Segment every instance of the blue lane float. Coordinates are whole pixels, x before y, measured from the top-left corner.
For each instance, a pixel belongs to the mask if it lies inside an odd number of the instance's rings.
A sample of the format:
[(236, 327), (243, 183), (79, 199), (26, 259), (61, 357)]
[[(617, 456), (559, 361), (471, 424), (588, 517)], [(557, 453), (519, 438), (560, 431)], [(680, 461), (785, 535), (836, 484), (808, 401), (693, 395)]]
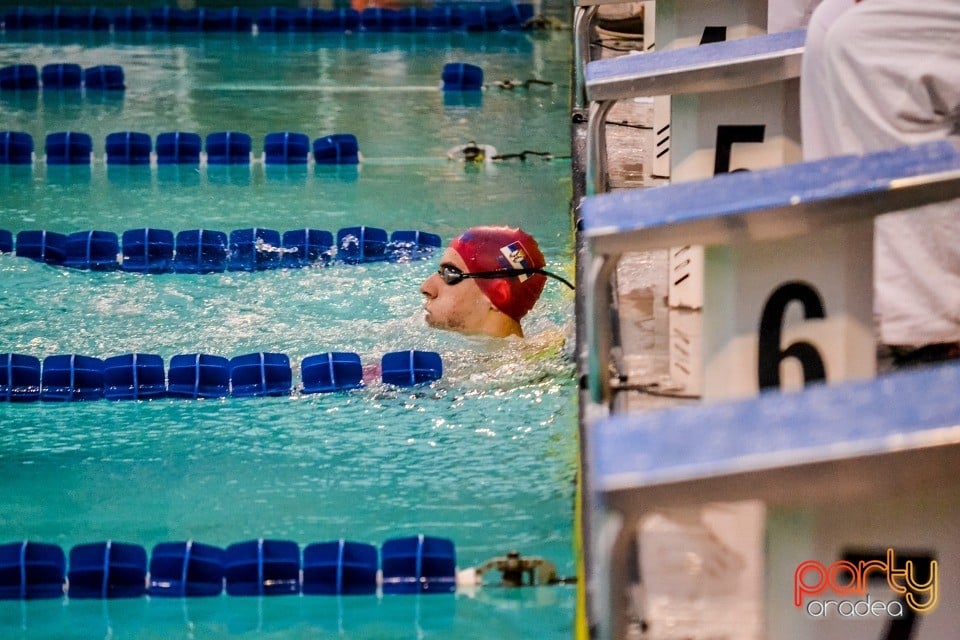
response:
[(288, 355), (275, 353), (258, 352), (234, 357), (230, 361), (231, 394), (236, 397), (283, 396), (290, 394), (292, 387), (292, 372)]
[(50, 165), (89, 165), (92, 159), (93, 143), (90, 135), (82, 132), (55, 132), (47, 135), (45, 141), (46, 162)]
[(258, 29), (263, 32), (283, 32), (290, 31), (293, 25), (292, 14), (290, 10), (284, 8), (270, 7), (259, 10), (257, 15), (256, 22)]
[(429, 29), (439, 31), (458, 31), (464, 28), (463, 13), (459, 8), (451, 5), (442, 4), (429, 9)]
[(208, 354), (193, 353), (177, 355), (170, 359), (168, 378), (168, 396), (194, 399), (209, 398), (219, 398), (226, 397), (230, 391), (230, 362), (226, 357)]
[(157, 165), (199, 165), (202, 145), (200, 134), (189, 132), (164, 132), (159, 134), (156, 139)]
[(151, 29), (159, 31), (177, 32), (186, 31), (189, 23), (186, 11), (177, 7), (167, 6), (150, 8), (149, 15), (149, 25)]
[(410, 386), (432, 382), (442, 377), (442, 360), (438, 353), (427, 351), (410, 350), (387, 353), (383, 356), (381, 362), (381, 375), (384, 382), (398, 386)]
[(302, 392), (307, 394), (318, 393), (327, 393), (358, 388), (362, 386), (363, 370), (359, 355), (351, 352), (330, 352), (308, 356), (302, 360), (301, 366)]
[(337, 541), (314, 543), (306, 546), (303, 551), (302, 574), (302, 593), (306, 595), (363, 595), (376, 593), (377, 587), (378, 553), (375, 545), (341, 539)]
[(398, 262), (416, 260), (432, 257), (434, 253), (442, 247), (442, 240), (439, 235), (417, 230), (396, 230), (391, 233), (389, 242), (387, 246), (387, 260)]
[(84, 87), (88, 90), (113, 91), (122, 91), (126, 88), (123, 68), (118, 65), (99, 65), (97, 66), (84, 69)]
[(250, 163), (252, 144), (249, 134), (241, 132), (228, 131), (224, 132), (215, 132), (208, 135), (205, 141), (205, 147), (207, 155), (207, 163), (211, 165), (237, 165)]
[(204, 32), (224, 33), (229, 32), (251, 32), (254, 22), (254, 14), (237, 7), (226, 9), (218, 9), (198, 8), (188, 10), (186, 15), (188, 29)]
[(276, 230), (260, 228), (251, 228), (231, 231), (229, 238), (229, 258), (227, 267), (228, 271), (257, 271), (281, 268), (282, 245), (281, 234)]
[(376, 32), (389, 32), (395, 30), (398, 20), (398, 11), (389, 8), (371, 7), (361, 10), (361, 25), (365, 31)]
[(40, 81), (39, 70), (34, 64), (15, 64), (0, 68), (0, 90), (9, 91), (23, 91), (38, 90)]
[(386, 594), (435, 593), (452, 593), (456, 590), (455, 557), (455, 548), (451, 540), (429, 537), (422, 535), (393, 539), (385, 541), (381, 549), (381, 561), (383, 576), (382, 590)]
[(257, 596), (290, 595), (300, 593), (300, 548), (296, 542), (288, 540), (272, 540), (264, 538), (232, 544), (226, 550), (225, 567), (226, 589), (229, 596)]
[(38, 12), (27, 7), (19, 6), (12, 10), (3, 14), (4, 27), (7, 31), (24, 30), (31, 30), (38, 29), (40, 25), (40, 16)]
[(82, 85), (83, 77), (83, 72), (81, 66), (75, 63), (54, 63), (45, 65), (41, 69), (41, 85), (44, 90), (53, 89), (57, 90), (80, 89)]
[(324, 230), (306, 228), (285, 231), (282, 237), (282, 246), (284, 250), (282, 254), (282, 267), (293, 268), (303, 267), (319, 263), (326, 264), (330, 262), (333, 256), (334, 238), (331, 232)]
[(100, 599), (133, 598), (143, 596), (146, 592), (147, 553), (140, 545), (110, 541), (78, 545), (70, 550), (68, 580), (70, 597), (80, 599)]
[(39, 71), (34, 64), (20, 64), (7, 66), (0, 68), (0, 90), (11, 91), (37, 90), (42, 87), (45, 91), (64, 90), (77, 90), (84, 88), (91, 90), (109, 90), (113, 91), (125, 89), (123, 68), (117, 65), (100, 65), (84, 69), (77, 63), (53, 63), (44, 66)]
[(29, 165), (33, 163), (33, 159), (34, 143), (31, 134), (24, 132), (4, 131), (0, 133), (0, 165)]
[(173, 271), (175, 240), (171, 230), (145, 228), (124, 231), (121, 238), (121, 248), (122, 260), (120, 266), (122, 270), (140, 273), (165, 273)]
[(498, 7), (489, 7), (482, 5), (474, 7), (465, 7), (463, 14), (463, 26), (466, 31), (493, 31), (501, 29), (501, 13)]
[(96, 357), (74, 354), (67, 355), (52, 355), (45, 358), (42, 364), (40, 400), (60, 402), (97, 400), (103, 398), (104, 385), (103, 374), (103, 361)]
[(170, 230), (145, 228), (124, 231), (119, 240), (115, 233), (107, 231), (81, 231), (67, 235), (41, 230), (20, 231), (14, 243), (12, 232), (0, 229), (0, 252), (16, 251), (16, 255), (51, 264), (86, 270), (113, 270), (119, 268), (124, 271), (155, 274), (172, 272), (194, 274), (219, 273), (226, 271), (256, 271), (326, 265), (335, 260), (348, 265), (383, 261), (404, 262), (431, 258), (442, 246), (440, 235), (418, 230), (395, 230), (391, 234), (379, 227), (356, 226), (339, 229), (335, 238), (330, 231), (308, 228), (283, 231), (261, 228), (240, 229), (229, 232), (201, 229), (179, 231), (175, 236)]
[(296, 32), (339, 32), (358, 31), (361, 27), (359, 11), (349, 8), (345, 8), (330, 10), (324, 10), (313, 8), (302, 8), (293, 11), (291, 29)]
[(62, 265), (65, 259), (67, 235), (44, 230), (27, 230), (19, 232), (16, 237), (16, 255), (53, 265)]
[(0, 355), (0, 398), (8, 402), (28, 402), (40, 400), (41, 384), (41, 363), (39, 359), (31, 355), (9, 353)]
[(223, 588), (226, 554), (222, 548), (197, 542), (191, 541), (159, 543), (152, 548), (149, 569), (148, 594), (152, 596), (165, 597), (207, 597), (221, 595)]
[(166, 381), (166, 374), (162, 357), (155, 354), (132, 353), (106, 358), (103, 362), (104, 397), (109, 400), (145, 400), (163, 397), (167, 394)]
[(292, 14), (290, 27), (292, 31), (299, 32), (318, 32), (323, 30), (323, 22), (326, 12), (320, 9), (308, 7), (307, 8), (297, 9)]
[(386, 231), (378, 227), (357, 226), (343, 228), (337, 231), (337, 256), (341, 261), (351, 264), (382, 261), (388, 259), (387, 251), (388, 237)]
[(111, 11), (97, 8), (78, 10), (56, 7), (50, 10), (38, 11), (23, 6), (4, 12), (2, 19), (6, 31), (37, 30), (53, 31), (74, 30), (129, 32), (149, 31), (166, 32), (206, 32), (269, 33), (335, 31), (345, 32), (362, 31), (371, 32), (475, 30), (511, 30), (521, 28), (534, 16), (534, 5), (529, 3), (472, 2), (461, 4), (445, 4), (430, 10), (365, 9), (363, 14), (353, 9), (289, 9), (281, 7), (264, 7), (255, 14), (238, 8), (220, 10), (203, 8), (185, 10), (175, 6), (154, 7), (148, 11), (131, 7)]
[(442, 243), (441, 237), (439, 235), (418, 230), (395, 230), (390, 237), (390, 242), (398, 244), (403, 244), (415, 249), (440, 248)]
[(443, 91), (478, 91), (482, 90), (484, 77), (483, 70), (478, 66), (466, 63), (457, 62), (444, 64), (441, 75)]
[[(122, 131), (108, 134), (105, 140), (106, 164), (150, 165), (155, 151), (156, 165), (200, 165), (205, 149), (207, 165), (250, 165), (254, 160), (251, 136), (242, 132), (213, 132), (204, 139), (194, 132), (163, 132), (157, 135), (155, 147), (149, 134), (142, 132)], [(311, 143), (308, 135), (298, 132), (274, 132), (266, 134), (263, 144), (263, 163), (268, 166), (279, 165), (308, 165), (311, 159), (318, 165), (356, 165), (360, 162), (359, 144), (354, 134), (335, 134), (318, 138)], [(45, 161), (49, 164), (89, 164), (94, 160), (91, 135), (81, 132), (55, 132), (47, 135)], [(2, 131), (0, 135), (0, 164), (33, 164), (33, 138), (26, 132)], [(122, 88), (122, 76), (116, 80), (105, 79), (97, 81), (97, 88), (108, 90)], [(98, 71), (96, 77), (100, 78), (105, 73)]]
[(430, 29), (431, 23), (431, 14), (429, 9), (414, 7), (409, 7), (397, 10), (396, 18), (394, 26), (394, 30), (400, 32), (415, 32), (424, 31)]
[(359, 163), (359, 146), (356, 135), (345, 133), (343, 134), (334, 134), (316, 139), (313, 143), (313, 154), (314, 162), (319, 165), (354, 165)]
[[(300, 368), (301, 383), (295, 388), (289, 355), (279, 353), (257, 352), (228, 359), (217, 355), (199, 353), (179, 354), (172, 357), (165, 371), (162, 355), (146, 353), (128, 353), (103, 359), (77, 354), (51, 355), (42, 360), (28, 354), (0, 353), (0, 402), (63, 402), (97, 400), (149, 400), (167, 397), (192, 399), (238, 397), (288, 396), (296, 390), (304, 394), (326, 393), (356, 389), (364, 386), (364, 369), (359, 355), (352, 352), (327, 352), (303, 357)], [(402, 387), (427, 384), (440, 379), (443, 373), (442, 357), (436, 352), (410, 350), (386, 353), (380, 361), (382, 383)]]
[(23, 600), (68, 598), (104, 600), (141, 597), (147, 594), (158, 597), (213, 597), (225, 592), (231, 596), (273, 596), (290, 595), (347, 596), (376, 595), (379, 586), (384, 594), (448, 594), (456, 590), (456, 550), (452, 539), (421, 534), (417, 536), (387, 539), (381, 546), (343, 539), (306, 544), (302, 550), (296, 541), (259, 538), (229, 545), (226, 549), (192, 540), (155, 543), (149, 556), (141, 544), (109, 540), (75, 545), (67, 555), (59, 545), (33, 541), (17, 541), (0, 544), (0, 600)]
[(306, 134), (295, 132), (275, 132), (266, 134), (264, 141), (264, 162), (268, 165), (276, 164), (289, 165), (296, 165), (307, 164), (310, 151), (310, 140)]
[(55, 6), (53, 9), (41, 13), (39, 17), (39, 28), (49, 30), (82, 30), (102, 32), (110, 30), (111, 22), (111, 15), (103, 9), (95, 8), (80, 10), (74, 10)]
[(62, 548), (54, 544), (25, 541), (19, 542), (0, 544), (0, 600), (28, 600), (61, 598), (64, 594), (66, 575), (66, 557)]
[(227, 261), (228, 241), (227, 234), (221, 231), (197, 229), (181, 231), (177, 233), (175, 241), (174, 271), (178, 273), (203, 274), (225, 272)]
[(508, 3), (501, 6), (501, 15), (500, 17), (501, 27), (506, 30), (515, 30), (523, 28), (526, 24), (535, 17), (534, 7), (533, 4), (517, 3)]
[(119, 268), (118, 258), (120, 251), (117, 235), (113, 232), (92, 230), (72, 233), (67, 236), (65, 247), (66, 254), (63, 265), (67, 267), (84, 270), (107, 271)]
[(121, 32), (137, 32), (146, 31), (149, 27), (149, 15), (146, 11), (130, 6), (114, 11), (112, 15), (112, 23), (114, 31)]

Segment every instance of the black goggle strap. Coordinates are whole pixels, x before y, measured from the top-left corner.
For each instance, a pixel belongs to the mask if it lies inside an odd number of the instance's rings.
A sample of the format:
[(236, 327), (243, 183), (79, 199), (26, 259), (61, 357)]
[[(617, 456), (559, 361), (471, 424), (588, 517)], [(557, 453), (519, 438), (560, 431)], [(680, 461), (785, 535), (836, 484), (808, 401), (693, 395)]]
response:
[(564, 278), (558, 275), (542, 269), (506, 269), (494, 271), (467, 273), (460, 272), (458, 268), (442, 267), (440, 271), (441, 278), (445, 276), (444, 272), (456, 271), (458, 277), (455, 282), (459, 282), (462, 279), (472, 278), (479, 279), (494, 279), (516, 277), (522, 275), (529, 275), (538, 274), (553, 278), (561, 282), (572, 290), (575, 290), (574, 285)]

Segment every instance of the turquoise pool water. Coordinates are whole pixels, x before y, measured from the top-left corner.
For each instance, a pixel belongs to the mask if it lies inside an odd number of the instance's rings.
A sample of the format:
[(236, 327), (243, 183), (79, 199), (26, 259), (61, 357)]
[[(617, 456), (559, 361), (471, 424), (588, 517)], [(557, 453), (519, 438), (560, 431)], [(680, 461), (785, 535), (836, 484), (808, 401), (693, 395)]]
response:
[[(573, 575), (572, 522), (576, 419), (574, 367), (564, 348), (531, 351), (516, 341), (493, 341), (434, 331), (424, 326), (418, 285), (436, 266), (436, 260), (249, 273), (145, 275), (72, 271), (0, 254), (0, 352), (109, 356), (138, 351), (171, 356), (200, 351), (231, 357), (260, 350), (287, 353), (295, 366), (307, 355), (332, 350), (356, 351), (367, 364), (389, 351), (413, 348), (437, 351), (444, 358), (445, 378), (429, 387), (401, 390), (376, 384), (355, 392), (274, 398), (144, 402), (0, 405), (0, 541), (33, 539), (63, 546), (108, 539), (143, 544), (188, 538), (222, 546), (256, 537), (287, 538), (304, 544), (343, 537), (379, 545), (390, 537), (423, 533), (452, 538), (462, 568), (514, 549), (552, 559), (562, 575)], [(0, 229), (117, 232), (149, 225), (169, 229), (337, 228), (361, 224), (388, 229), (417, 228), (449, 238), (469, 224), (519, 224), (538, 238), (552, 270), (571, 273), (570, 166), (562, 160), (471, 166), (445, 160), (446, 149), (472, 139), (505, 153), (538, 150), (568, 154), (569, 32), (538, 34), (183, 35), (10, 37), (0, 40), (0, 63), (122, 64), (128, 87), (122, 98), (45, 92), (0, 96), (0, 129), (29, 132), (42, 155), (43, 137), (54, 130), (90, 133), (97, 159), (89, 169), (56, 170), (39, 162), (29, 171), (0, 166)], [(205, 599), (90, 602), (0, 602), (0, 636), (148, 638), (313, 637), (568, 638), (572, 631), (573, 587), (513, 591), (491, 588), (450, 597)], [(236, 169), (122, 170), (102, 164), (105, 135), (122, 131), (246, 131), (257, 154), (267, 131), (302, 131), (312, 139), (331, 133), (355, 133), (365, 160), (358, 170), (266, 170), (261, 164)], [(557, 84), (512, 91), (487, 90), (479, 107), (446, 103), (439, 88), (442, 65), (451, 61), (479, 64), (488, 80), (542, 78)], [(553, 281), (525, 323), (528, 336), (572, 332), (573, 298)]]

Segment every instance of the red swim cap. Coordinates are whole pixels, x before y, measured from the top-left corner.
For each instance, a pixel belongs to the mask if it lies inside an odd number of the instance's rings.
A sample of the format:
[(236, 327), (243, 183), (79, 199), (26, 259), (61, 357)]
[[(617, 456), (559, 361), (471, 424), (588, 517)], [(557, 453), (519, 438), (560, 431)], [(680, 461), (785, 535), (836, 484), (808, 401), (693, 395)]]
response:
[[(484, 226), (470, 228), (451, 242), (450, 247), (460, 255), (471, 273), (485, 272), (512, 269), (543, 268), (546, 263), (543, 255), (533, 237), (518, 228)], [(473, 280), (497, 309), (517, 321), (527, 314), (537, 301), (546, 283), (546, 278), (542, 273), (504, 278)]]

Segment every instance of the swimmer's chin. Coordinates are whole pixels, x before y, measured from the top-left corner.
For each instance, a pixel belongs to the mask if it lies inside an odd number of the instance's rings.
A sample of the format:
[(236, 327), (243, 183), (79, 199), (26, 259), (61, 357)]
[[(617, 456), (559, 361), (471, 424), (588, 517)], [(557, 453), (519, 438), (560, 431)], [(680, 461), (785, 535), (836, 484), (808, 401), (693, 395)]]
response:
[(444, 330), (450, 330), (451, 328), (444, 323), (439, 321), (431, 315), (429, 311), (426, 311), (423, 317), (425, 322), (427, 326), (433, 329)]
[(428, 310), (424, 315), (424, 321), (430, 328), (445, 331), (459, 333), (469, 336), (469, 332), (464, 331), (461, 327), (452, 325), (450, 323), (434, 318)]

